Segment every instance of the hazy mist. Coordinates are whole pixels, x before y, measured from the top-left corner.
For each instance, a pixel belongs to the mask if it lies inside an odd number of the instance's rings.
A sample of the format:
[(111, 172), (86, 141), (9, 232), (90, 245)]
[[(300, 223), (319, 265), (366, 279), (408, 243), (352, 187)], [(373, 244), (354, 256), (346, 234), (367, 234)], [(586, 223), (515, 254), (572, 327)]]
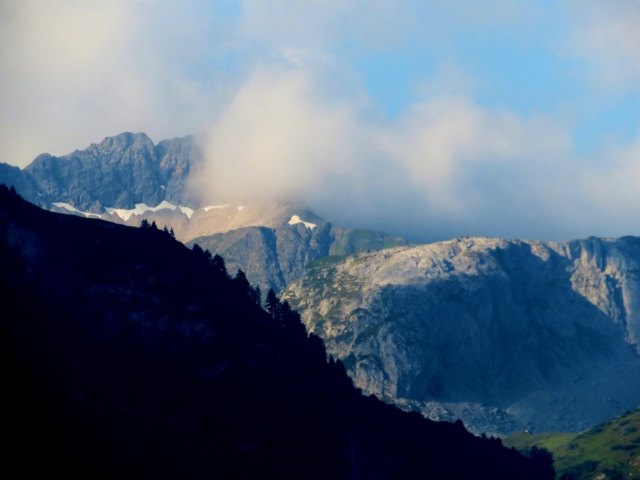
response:
[[(191, 1), (178, 4), (150, 0), (99, 2), (25, 0), (0, 3), (0, 93), (0, 160), (24, 166), (39, 153), (63, 154), (122, 131), (145, 131), (155, 140), (205, 131), (207, 165), (192, 181), (192, 186), (207, 201), (252, 201), (295, 198), (335, 223), (373, 228), (405, 235), (414, 240), (431, 240), (463, 235), (478, 235), (553, 239), (640, 234), (640, 118), (632, 110), (620, 121), (615, 113), (640, 99), (640, 11), (635, 2), (564, 1), (552, 6), (532, 6), (509, 0), (487, 1), (482, 8), (452, 8), (449, 2), (335, 1)], [(500, 62), (500, 54), (509, 55), (508, 47), (522, 52), (522, 63)], [(557, 85), (534, 76), (553, 67)]]
[(379, 117), (368, 104), (332, 95), (310, 72), (298, 67), (256, 70), (242, 85), (231, 103), (208, 132), (205, 148), (207, 163), (191, 183), (208, 202), (299, 198), (321, 215), (337, 223), (375, 228), (406, 235), (418, 241), (465, 235), (472, 235), (559, 239), (592, 235), (622, 235), (640, 232), (633, 226), (640, 212), (634, 180), (638, 178), (640, 144), (610, 153), (606, 165), (572, 155), (571, 141), (549, 117), (524, 119), (506, 111), (487, 109), (462, 96), (438, 96), (416, 104), (393, 119)]

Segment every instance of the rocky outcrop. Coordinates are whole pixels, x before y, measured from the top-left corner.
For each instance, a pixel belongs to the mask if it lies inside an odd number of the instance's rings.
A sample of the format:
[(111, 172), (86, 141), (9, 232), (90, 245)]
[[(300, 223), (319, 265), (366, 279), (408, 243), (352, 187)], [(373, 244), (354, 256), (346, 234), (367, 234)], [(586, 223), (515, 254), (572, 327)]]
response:
[(29, 198), (34, 203), (38, 203), (37, 200), (40, 196), (35, 185), (34, 186), (32, 177), (19, 168), (5, 163), (0, 163), (0, 183), (8, 186), (12, 186), (25, 198)]
[(331, 354), (341, 359), (358, 387), (409, 409), (421, 411), (429, 417), (442, 419), (461, 418), (474, 430), (504, 433), (518, 429), (541, 430), (580, 430), (637, 405), (640, 401), (639, 315), (640, 289), (640, 239), (629, 237), (614, 240), (593, 238), (565, 243), (528, 242), (493, 239), (466, 238), (428, 245), (390, 249), (315, 266), (284, 292), (284, 297), (302, 312), (305, 325), (324, 339)]
[(300, 278), (308, 265), (327, 257), (339, 257), (406, 244), (405, 240), (399, 237), (362, 229), (351, 229), (333, 225), (307, 212), (303, 218), (308, 219), (312, 218), (315, 223), (313, 228), (309, 228), (302, 222), (291, 224), (286, 223), (272, 227), (247, 227), (195, 239), (187, 244), (198, 243), (201, 247), (223, 256), (230, 272), (235, 272), (239, 269), (243, 270), (252, 283), (259, 285), (265, 290), (271, 288), (278, 292), (291, 282)]

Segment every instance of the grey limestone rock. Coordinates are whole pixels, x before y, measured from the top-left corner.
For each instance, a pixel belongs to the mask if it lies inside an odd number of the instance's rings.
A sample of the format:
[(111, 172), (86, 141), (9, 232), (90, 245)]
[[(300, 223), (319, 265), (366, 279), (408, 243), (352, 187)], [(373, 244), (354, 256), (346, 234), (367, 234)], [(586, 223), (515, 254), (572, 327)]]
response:
[(278, 292), (291, 282), (300, 278), (309, 264), (330, 256), (345, 256), (364, 251), (377, 250), (391, 246), (407, 244), (405, 240), (399, 237), (361, 229), (350, 229), (333, 225), (308, 212), (302, 218), (312, 219), (316, 226), (310, 229), (299, 223), (291, 225), (285, 222), (270, 227), (262, 226), (247, 227), (196, 238), (187, 244), (197, 243), (202, 247), (220, 255), (225, 259), (229, 272), (233, 274), (239, 269), (243, 270), (251, 282), (258, 285), (264, 290), (271, 288)]
[(465, 238), (434, 244), (390, 249), (317, 265), (285, 290), (283, 296), (301, 311), (306, 326), (324, 339), (329, 353), (341, 359), (359, 388), (434, 418), (461, 418), (472, 430), (503, 434), (517, 429), (542, 430), (580, 430), (638, 405), (640, 398), (639, 316), (640, 312), (640, 238), (627, 237), (615, 240), (594, 238), (563, 243), (511, 241), (497, 239)]

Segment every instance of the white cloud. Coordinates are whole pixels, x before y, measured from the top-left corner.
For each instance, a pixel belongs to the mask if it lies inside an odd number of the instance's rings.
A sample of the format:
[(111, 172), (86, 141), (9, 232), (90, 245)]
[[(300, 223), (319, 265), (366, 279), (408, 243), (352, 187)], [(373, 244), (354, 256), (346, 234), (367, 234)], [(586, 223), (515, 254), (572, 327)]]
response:
[[(568, 139), (552, 128), (549, 120), (541, 119), (527, 120), (510, 113), (483, 108), (464, 97), (441, 97), (416, 105), (402, 117), (395, 127), (390, 154), (406, 168), (412, 181), (423, 189), (425, 197), (440, 210), (450, 215), (464, 216), (486, 208), (504, 210), (515, 207), (490, 204), (498, 193), (495, 189), (516, 192), (523, 182), (531, 182), (530, 189), (540, 187), (533, 182), (543, 179), (532, 179), (531, 172), (548, 167), (548, 162), (565, 155), (569, 146)], [(500, 182), (511, 182), (506, 186)]]
[(640, 139), (635, 144), (613, 150), (608, 155), (607, 162), (600, 166), (583, 172), (581, 176), (582, 182), (592, 201), (591, 210), (595, 218), (607, 217), (606, 223), (611, 231), (608, 235), (638, 234), (633, 227), (640, 227), (636, 222), (640, 217), (640, 167)]
[[(3, 146), (0, 160), (24, 165), (44, 151), (63, 154), (109, 135), (126, 130), (145, 131), (156, 137), (173, 136), (201, 131), (212, 117), (211, 112), (221, 102), (229, 86), (213, 75), (203, 84), (203, 72), (191, 73), (220, 53), (215, 45), (216, 20), (211, 12), (201, 12), (201, 2), (190, 3), (191, 8), (160, 2), (114, 0), (109, 2), (66, 0), (54, 1), (23, 0), (19, 2), (2, 2), (0, 9), (0, 89), (3, 101), (0, 117), (0, 142)], [(217, 82), (216, 90), (209, 86)]]
[(256, 71), (247, 79), (228, 108), (221, 116), (210, 132), (207, 148), (209, 161), (205, 170), (196, 177), (200, 189), (210, 200), (240, 198), (305, 196), (325, 186), (327, 174), (353, 176), (352, 162), (357, 156), (355, 149), (360, 133), (353, 108), (348, 104), (332, 102), (326, 98), (320, 98), (312, 87), (312, 79), (308, 73), (300, 70), (264, 68)]
[(630, 90), (637, 94), (640, 90), (640, 4), (634, 0), (616, 0), (604, 2), (589, 0), (587, 1), (568, 1), (568, 7), (572, 14), (572, 29), (569, 35), (569, 54), (585, 60), (589, 64), (591, 77), (601, 87), (626, 91)]
[[(509, 39), (527, 38), (532, 43), (540, 16), (559, 14), (559, 24), (568, 19), (569, 55), (586, 61), (588, 72), (604, 92), (637, 92), (640, 81), (640, 19), (636, 2), (619, 0), (615, 2), (564, 2), (565, 10), (548, 10), (513, 0), (494, 0), (479, 8), (442, 1), (344, 1), (242, 0), (236, 15), (220, 10), (225, 2), (124, 1), (26, 0), (0, 3), (0, 160), (24, 165), (43, 150), (60, 155), (124, 130), (144, 131), (157, 139), (202, 131), (210, 124), (207, 167), (195, 181), (203, 195), (229, 200), (234, 197), (300, 197), (330, 219), (347, 224), (373, 227), (429, 238), (473, 234), (559, 238), (584, 235), (632, 233), (636, 217), (639, 143), (602, 154), (600, 162), (572, 154), (569, 125), (543, 116), (524, 116), (516, 111), (480, 103), (472, 94), (484, 79), (469, 77), (464, 59), (456, 57), (455, 43), (499, 32)], [(392, 118), (386, 117), (365, 92), (345, 50), (356, 56), (397, 50), (426, 51), (441, 67), (430, 78), (415, 79), (417, 101)]]
[[(329, 218), (346, 224), (375, 226), (391, 231), (410, 232), (417, 235), (478, 234), (533, 236), (550, 224), (544, 213), (560, 204), (569, 202), (574, 189), (564, 184), (575, 167), (569, 156), (570, 142), (547, 118), (523, 119), (510, 113), (483, 108), (464, 96), (446, 96), (428, 99), (394, 119), (374, 119), (365, 105), (344, 97), (337, 100), (313, 71), (290, 67), (258, 70), (239, 88), (237, 95), (209, 132), (206, 167), (194, 177), (194, 183), (208, 202), (235, 199), (266, 199), (300, 198)], [(566, 227), (573, 222), (563, 218)]]

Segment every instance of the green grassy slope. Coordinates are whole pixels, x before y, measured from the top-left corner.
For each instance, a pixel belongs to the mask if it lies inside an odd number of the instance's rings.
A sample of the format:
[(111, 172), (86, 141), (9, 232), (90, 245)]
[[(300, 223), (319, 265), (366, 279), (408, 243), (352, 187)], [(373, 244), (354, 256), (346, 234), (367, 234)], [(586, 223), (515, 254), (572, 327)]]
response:
[(610, 421), (579, 434), (567, 433), (552, 433), (530, 434), (522, 432), (513, 435), (504, 440), (505, 445), (521, 449), (525, 449), (535, 446), (547, 449), (553, 453), (558, 478), (571, 479), (640, 479), (640, 407)]

